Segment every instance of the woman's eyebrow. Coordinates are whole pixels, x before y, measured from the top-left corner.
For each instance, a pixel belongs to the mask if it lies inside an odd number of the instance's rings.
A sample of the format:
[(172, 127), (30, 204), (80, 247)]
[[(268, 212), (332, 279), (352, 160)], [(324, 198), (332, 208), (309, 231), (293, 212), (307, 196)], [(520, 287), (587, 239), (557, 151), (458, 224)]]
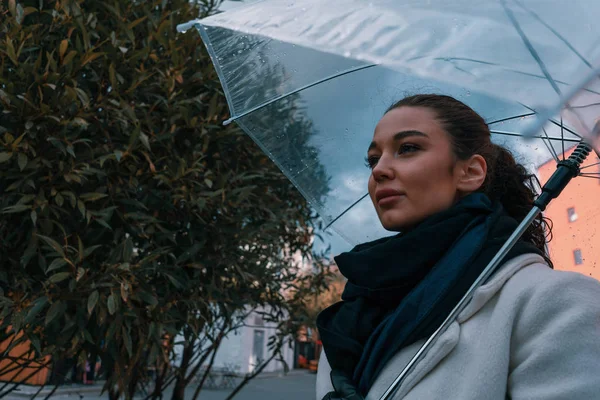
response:
[[(415, 130), (405, 130), (407, 131), (402, 131), (395, 134), (393, 138), (394, 141), (402, 140), (403, 139), (414, 136), (427, 137), (429, 136), (423, 132)], [(368, 148), (368, 151), (372, 150), (372, 149), (377, 147), (376, 141), (372, 141)]]

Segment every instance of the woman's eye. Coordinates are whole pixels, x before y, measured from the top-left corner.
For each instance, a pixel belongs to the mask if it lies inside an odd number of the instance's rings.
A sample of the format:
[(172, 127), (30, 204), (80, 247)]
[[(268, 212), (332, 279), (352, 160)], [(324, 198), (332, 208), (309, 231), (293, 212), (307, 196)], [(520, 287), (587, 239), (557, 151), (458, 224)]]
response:
[(408, 143), (406, 143), (401, 145), (398, 151), (399, 154), (411, 153), (416, 151), (420, 150), (420, 147), (416, 145)]
[(369, 156), (365, 157), (365, 166), (372, 169), (373, 168), (374, 168), (377, 163), (379, 159), (379, 157), (375, 156)]

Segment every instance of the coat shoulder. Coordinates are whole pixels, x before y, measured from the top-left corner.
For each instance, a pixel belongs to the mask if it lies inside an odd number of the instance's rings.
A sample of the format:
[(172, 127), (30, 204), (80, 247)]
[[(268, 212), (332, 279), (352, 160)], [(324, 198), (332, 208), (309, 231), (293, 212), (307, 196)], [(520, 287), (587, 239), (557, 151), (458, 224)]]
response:
[[(538, 297), (545, 297), (550, 294), (557, 301), (562, 301), (570, 299), (574, 302), (586, 298), (593, 299), (597, 299), (600, 294), (600, 282), (592, 278), (576, 272), (557, 270), (549, 268), (547, 264), (539, 262), (531, 264), (519, 270), (507, 281), (502, 290), (504, 292), (517, 292), (528, 299), (534, 299)], [(551, 302), (553, 299), (546, 299)]]

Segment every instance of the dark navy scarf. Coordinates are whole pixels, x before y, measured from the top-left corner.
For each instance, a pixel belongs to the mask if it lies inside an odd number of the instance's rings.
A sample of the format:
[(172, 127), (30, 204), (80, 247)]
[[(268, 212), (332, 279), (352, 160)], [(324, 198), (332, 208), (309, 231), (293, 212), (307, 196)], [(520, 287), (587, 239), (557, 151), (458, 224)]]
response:
[[(341, 272), (348, 280), (340, 302), (322, 311), (317, 318), (317, 324), (327, 358), (332, 368), (332, 381), (338, 394), (331, 393), (329, 398), (360, 398), (368, 392), (379, 373), (398, 350), (430, 335), (438, 328), (518, 225), (517, 221), (508, 216), (500, 204), (493, 204), (485, 194), (475, 193), (464, 198), (451, 208), (427, 219), (409, 232), (359, 245), (352, 250), (334, 258)], [(542, 253), (533, 245), (520, 240), (504, 261), (526, 253)], [(357, 394), (350, 395), (357, 388)]]

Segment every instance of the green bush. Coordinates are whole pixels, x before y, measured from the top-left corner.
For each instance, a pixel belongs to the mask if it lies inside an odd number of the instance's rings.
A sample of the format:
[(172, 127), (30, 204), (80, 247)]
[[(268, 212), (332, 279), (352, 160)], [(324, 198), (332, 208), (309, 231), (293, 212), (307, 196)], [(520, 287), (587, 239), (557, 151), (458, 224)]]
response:
[[(308, 206), (287, 180), (235, 124), (224, 128), (220, 122), (228, 117), (226, 103), (209, 58), (196, 32), (176, 34), (176, 25), (215, 10), (216, 2), (191, 3), (186, 0), (143, 1), (131, 0), (95, 1), (89, 0), (21, 1), (9, 0), (0, 12), (0, 266), (0, 313), (2, 340), (22, 330), (37, 356), (81, 357), (97, 353), (112, 374), (107, 387), (131, 396), (143, 377), (144, 366), (164, 361), (165, 343), (183, 330), (196, 339), (247, 305), (271, 304), (279, 312), (289, 306), (280, 293), (296, 279), (292, 256), (297, 251), (310, 256), (314, 219)], [(297, 113), (292, 102), (282, 109), (282, 123), (300, 132), (310, 132), (310, 121), (288, 117)]]

